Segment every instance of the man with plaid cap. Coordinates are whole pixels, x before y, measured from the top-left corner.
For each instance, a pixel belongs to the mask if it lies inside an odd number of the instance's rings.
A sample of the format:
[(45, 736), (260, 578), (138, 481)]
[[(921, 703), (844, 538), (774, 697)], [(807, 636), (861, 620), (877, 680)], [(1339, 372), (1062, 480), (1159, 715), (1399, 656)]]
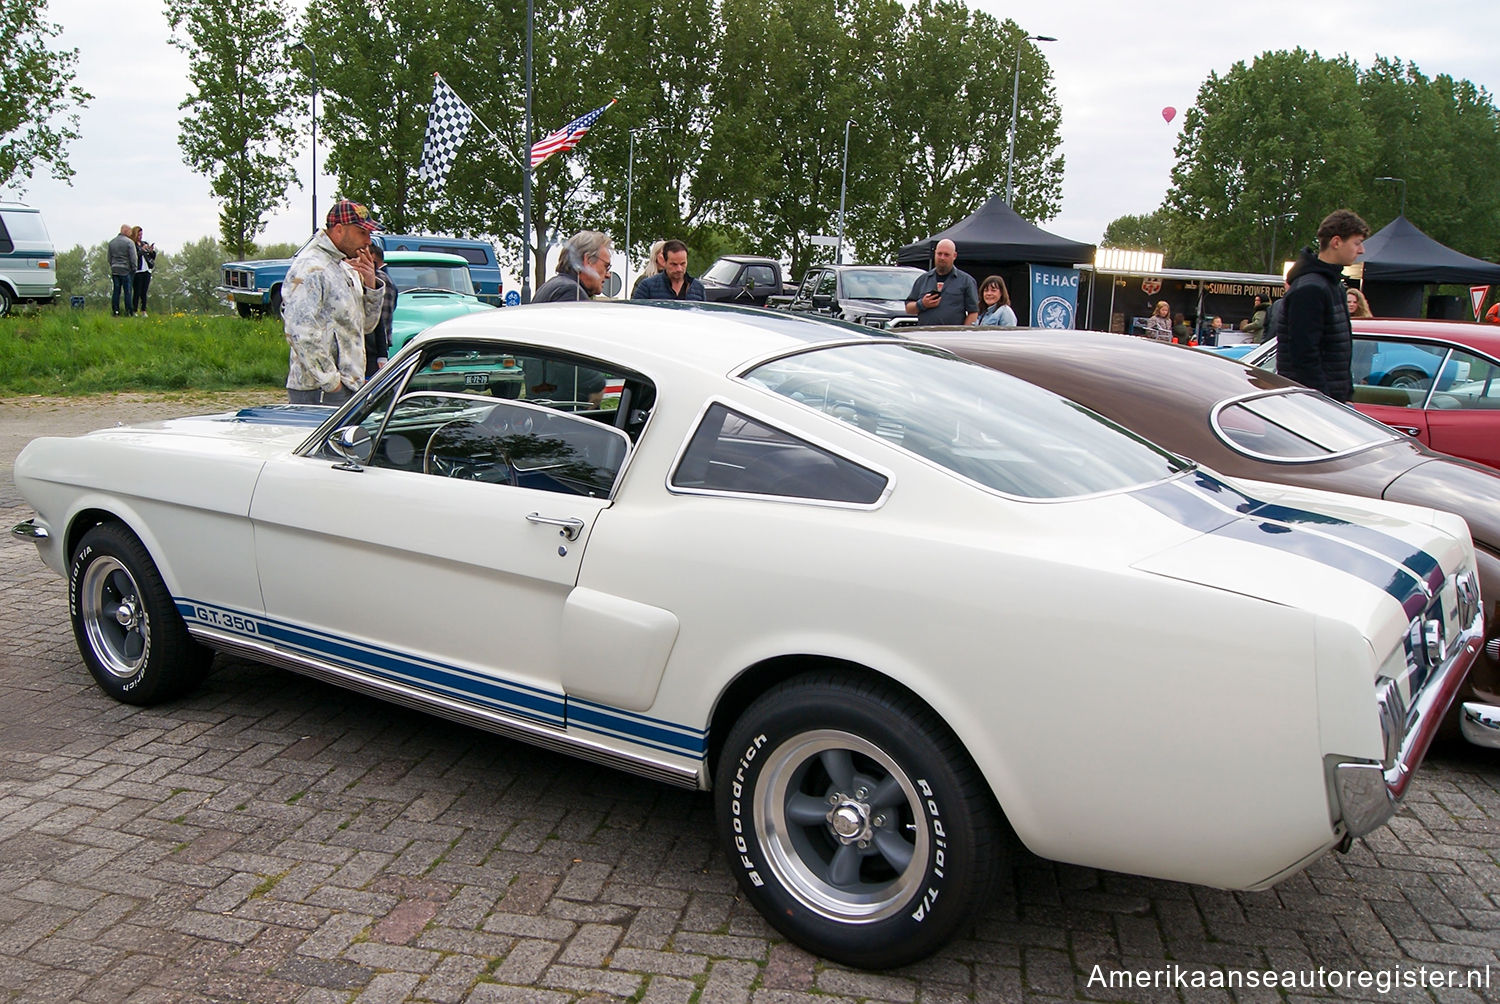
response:
[(336, 203), (327, 213), (325, 230), (318, 233), (292, 261), (282, 289), (282, 312), (285, 334), (290, 347), (287, 387), (289, 403), (338, 405), (347, 400), (364, 382), (366, 365), (364, 336), (381, 324), (384, 281), (376, 274), (369, 236), (380, 227), (364, 205), (345, 199)]

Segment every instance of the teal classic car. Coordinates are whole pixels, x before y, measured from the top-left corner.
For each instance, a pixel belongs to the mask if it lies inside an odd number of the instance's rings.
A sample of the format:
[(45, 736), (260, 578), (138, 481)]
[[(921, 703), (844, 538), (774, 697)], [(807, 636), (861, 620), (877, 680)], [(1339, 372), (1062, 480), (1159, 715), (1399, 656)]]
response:
[[(390, 354), (394, 356), (413, 337), (440, 322), (451, 318), (498, 309), (476, 297), (467, 261), (461, 256), (439, 252), (391, 251), (386, 253), (386, 268), (398, 292), (392, 323)], [(515, 398), (524, 396), (525, 377), (523, 369), (513, 357), (475, 354), (472, 359), (453, 361), (440, 373), (429, 374), (429, 384), (441, 389), (473, 392), (487, 389), (496, 397)]]

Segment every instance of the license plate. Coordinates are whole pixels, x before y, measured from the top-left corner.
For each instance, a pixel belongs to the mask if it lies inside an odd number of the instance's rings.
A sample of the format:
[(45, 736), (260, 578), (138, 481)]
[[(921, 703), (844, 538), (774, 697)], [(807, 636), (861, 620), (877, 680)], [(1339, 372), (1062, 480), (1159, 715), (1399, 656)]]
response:
[(481, 373), (466, 373), (464, 376), (465, 385), (472, 387), (480, 387), (487, 386), (488, 382), (488, 374), (480, 372)]

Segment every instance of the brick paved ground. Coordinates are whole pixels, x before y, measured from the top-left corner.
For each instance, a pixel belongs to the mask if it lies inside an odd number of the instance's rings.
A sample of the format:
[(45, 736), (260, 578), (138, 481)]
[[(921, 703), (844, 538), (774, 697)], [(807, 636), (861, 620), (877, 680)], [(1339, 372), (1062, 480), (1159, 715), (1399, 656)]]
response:
[[(1013, 889), (968, 935), (928, 962), (886, 974), (863, 974), (825, 963), (783, 942), (744, 903), (713, 845), (711, 801), (489, 736), (247, 662), (219, 658), (205, 687), (189, 700), (148, 711), (114, 704), (93, 687), (72, 643), (63, 584), (22, 543), (0, 543), (0, 688), (0, 1001), (557, 1002), (622, 1000), (762, 1004), (1056, 1000), (1200, 1001), (1310, 999), (1500, 1001), (1500, 757), (1460, 747), (1437, 751), (1394, 824), (1267, 893), (1235, 894), (1019, 858)], [(1412, 976), (1478, 967), (1489, 988), (1381, 993), (1376, 989), (1265, 990), (1114, 989), (1091, 982), (1096, 966), (1187, 978), (1228, 968), (1401, 970)], [(9, 478), (10, 456), (0, 456), (0, 526), (28, 515)], [(38, 419), (38, 427), (64, 427), (75, 419)]]

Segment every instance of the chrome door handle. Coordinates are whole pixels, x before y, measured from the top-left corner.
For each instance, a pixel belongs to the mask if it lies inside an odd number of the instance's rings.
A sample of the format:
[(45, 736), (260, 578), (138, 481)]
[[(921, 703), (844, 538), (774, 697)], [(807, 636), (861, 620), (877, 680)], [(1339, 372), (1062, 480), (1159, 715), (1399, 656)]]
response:
[(573, 518), (558, 518), (542, 516), (535, 511), (524, 516), (527, 521), (537, 524), (556, 526), (560, 528), (560, 534), (569, 540), (576, 540), (586, 524), (581, 519)]
[(1414, 438), (1418, 437), (1420, 433), (1419, 427), (1394, 425), (1393, 428), (1402, 433)]

